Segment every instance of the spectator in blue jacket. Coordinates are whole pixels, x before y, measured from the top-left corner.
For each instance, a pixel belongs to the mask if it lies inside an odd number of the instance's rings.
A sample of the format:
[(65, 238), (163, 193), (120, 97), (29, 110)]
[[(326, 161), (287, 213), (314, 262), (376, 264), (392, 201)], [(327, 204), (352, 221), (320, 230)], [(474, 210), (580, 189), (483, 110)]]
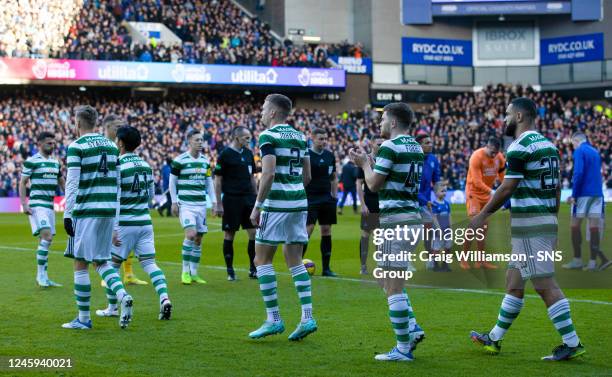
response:
[[(587, 225), (588, 229), (587, 238), (590, 238), (590, 259), (584, 270), (592, 271), (603, 270), (611, 265), (612, 261), (608, 260), (599, 247), (601, 236), (601, 226), (603, 219), (605, 202), (603, 197), (601, 167), (601, 159), (598, 151), (588, 143), (586, 135), (581, 132), (575, 132), (571, 139), (574, 147), (573, 160), (572, 195), (568, 200), (572, 207), (571, 235), (574, 254), (574, 260), (562, 266), (567, 269), (581, 269), (583, 265), (581, 255), (581, 248), (582, 238), (581, 229), (582, 219), (586, 217), (588, 221)], [(601, 265), (597, 267), (597, 257), (601, 258)]]
[[(421, 133), (416, 136), (416, 140), (421, 146), (425, 155), (422, 172), (418, 196), (418, 200), (423, 223), (425, 229), (431, 228), (433, 223), (432, 208), (432, 190), (435, 184), (440, 181), (441, 173), (440, 164), (438, 160), (432, 152), (433, 148), (433, 142), (429, 134), (425, 133)], [(432, 252), (432, 241), (429, 237), (425, 237), (424, 242), (425, 250)]]

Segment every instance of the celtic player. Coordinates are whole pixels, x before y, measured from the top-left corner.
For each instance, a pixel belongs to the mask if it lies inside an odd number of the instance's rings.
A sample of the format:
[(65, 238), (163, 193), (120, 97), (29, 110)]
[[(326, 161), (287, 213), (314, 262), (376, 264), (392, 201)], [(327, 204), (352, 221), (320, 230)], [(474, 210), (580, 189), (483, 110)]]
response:
[[(119, 127), (126, 125), (125, 120), (119, 116), (115, 114), (108, 114), (103, 118), (102, 122), (102, 126), (105, 131), (105, 136), (110, 140), (115, 141), (117, 135), (117, 131)], [(147, 285), (147, 282), (139, 279), (134, 273), (131, 258), (127, 257), (124, 261), (121, 266), (124, 272), (124, 281), (126, 284), (143, 285)]]
[(259, 146), (262, 158), (262, 174), (256, 202), (250, 217), (253, 224), (257, 226), (255, 252), (255, 264), (261, 292), (266, 307), (267, 319), (260, 328), (248, 334), (252, 338), (259, 338), (284, 332), (284, 324), (280, 316), (276, 290), (277, 286), (276, 276), (272, 262), (278, 245), (282, 243), (286, 262), (291, 272), (300, 301), (302, 312), (301, 321), (294, 332), (289, 335), (289, 340), (298, 341), (317, 330), (317, 325), (312, 315), (311, 279), (302, 262), (302, 248), (308, 241), (306, 222), (308, 205), (304, 186), (310, 182), (310, 164), (305, 135), (286, 123), (292, 108), (291, 100), (282, 94), (272, 94), (267, 96), (262, 109), (261, 118), (262, 124), (268, 128), (259, 135)]
[(200, 262), (202, 237), (208, 230), (206, 222), (206, 191), (211, 199), (214, 208), (216, 206), (213, 182), (211, 176), (211, 166), (208, 159), (201, 153), (203, 141), (201, 132), (193, 128), (187, 135), (189, 151), (180, 155), (173, 160), (171, 165), (170, 188), (173, 215), (179, 216), (180, 222), (184, 230), (185, 237), (182, 246), (182, 274), (181, 279), (183, 284), (189, 284), (193, 283), (206, 284), (205, 280), (198, 275), (198, 267)]
[[(135, 127), (123, 126), (116, 131), (118, 146), (120, 150), (119, 163), (119, 172), (121, 179), (121, 187), (120, 210), (118, 222), (115, 223), (113, 236), (112, 265), (117, 271), (122, 263), (126, 261), (133, 249), (143, 269), (150, 277), (154, 287), (159, 297), (160, 305), (159, 320), (170, 320), (172, 306), (168, 296), (166, 279), (163, 272), (156, 264), (153, 229), (148, 206), (150, 200), (154, 195), (153, 175), (150, 166), (139, 156), (133, 152), (141, 143), (141, 137), (139, 132)], [(113, 291), (107, 288), (107, 296), (109, 300), (109, 308), (95, 311), (98, 316), (106, 317), (118, 315), (117, 305), (117, 298)]]
[[(27, 159), (24, 163), (19, 186), (19, 194), (24, 213), (29, 216), (32, 234), (39, 237), (39, 242), (37, 250), (37, 274), (36, 281), (40, 287), (57, 287), (61, 285), (50, 280), (47, 273), (49, 248), (55, 234), (55, 216), (53, 202), (56, 188), (59, 184), (64, 191), (64, 180), (60, 175), (60, 165), (58, 160), (52, 157), (56, 145), (54, 134), (47, 132), (41, 132), (38, 136), (38, 144), (39, 152)], [(27, 201), (27, 181), (31, 182), (29, 201)]]
[(98, 115), (97, 111), (92, 106), (81, 106), (76, 109), (76, 126), (80, 137), (69, 145), (67, 152), (66, 208), (64, 215), (64, 229), (71, 238), (66, 255), (74, 258), (74, 290), (79, 315), (72, 321), (61, 326), (70, 329), (91, 329), (90, 308), (91, 285), (88, 268), (92, 262), (96, 270), (121, 303), (120, 326), (124, 329), (132, 319), (133, 298), (126, 292), (117, 272), (110, 264), (113, 226), (119, 211), (118, 205), (120, 185), (120, 179), (117, 168), (117, 163), (119, 152), (115, 144), (95, 131)]
[(363, 151), (350, 150), (350, 156), (357, 166), (363, 169), (365, 182), (371, 191), (379, 192), (380, 218), (381, 229), (393, 229), (400, 225), (408, 236), (401, 239), (388, 239), (381, 245), (382, 257), (377, 262), (382, 277), (381, 282), (387, 296), (390, 318), (396, 337), (397, 345), (388, 353), (376, 355), (375, 359), (381, 361), (413, 361), (412, 352), (424, 337), (424, 332), (417, 323), (407, 294), (404, 288), (405, 281), (402, 275), (411, 265), (404, 257), (405, 253), (414, 253), (419, 240), (412, 238), (416, 232), (422, 230), (422, 225), (418, 197), (424, 158), (423, 148), (409, 133), (414, 119), (414, 113), (408, 105), (403, 103), (392, 103), (384, 106), (381, 124), (381, 136), (386, 139), (377, 152), (374, 168), (370, 166), (367, 154)]
[(481, 227), (489, 216), (499, 209), (507, 199), (511, 197), (511, 236), (512, 252), (523, 260), (510, 263), (507, 273), (506, 286), (507, 292), (501, 304), (497, 322), (490, 332), (478, 333), (472, 330), (471, 337), (474, 342), (484, 347), (486, 351), (495, 354), (500, 352), (502, 338), (519, 314), (524, 304), (524, 292), (526, 280), (531, 280), (535, 290), (540, 295), (547, 307), (549, 317), (562, 338), (563, 343), (552, 350), (552, 354), (543, 358), (549, 360), (565, 360), (572, 359), (585, 353), (572, 321), (569, 303), (554, 278), (554, 258), (542, 258), (542, 255), (557, 250), (558, 213), (560, 201), (560, 185), (559, 152), (551, 142), (535, 130), (536, 106), (532, 100), (523, 97), (513, 100), (506, 110), (506, 135), (515, 137), (515, 141), (509, 146), (507, 153), (508, 170), (502, 183), (492, 198), (479, 214), (471, 220), (470, 227), (474, 229)]

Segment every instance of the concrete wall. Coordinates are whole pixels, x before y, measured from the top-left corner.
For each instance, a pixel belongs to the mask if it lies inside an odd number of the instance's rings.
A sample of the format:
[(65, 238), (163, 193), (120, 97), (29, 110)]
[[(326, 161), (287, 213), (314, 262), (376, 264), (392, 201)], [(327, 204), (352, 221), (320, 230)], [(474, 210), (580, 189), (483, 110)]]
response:
[(255, 15), (263, 21), (269, 24), (273, 31), (282, 36), (284, 35), (285, 31), (284, 27), (285, 23), (285, 0), (266, 0), (264, 10), (257, 10), (256, 7), (258, 0), (233, 0), (246, 8), (250, 12)]

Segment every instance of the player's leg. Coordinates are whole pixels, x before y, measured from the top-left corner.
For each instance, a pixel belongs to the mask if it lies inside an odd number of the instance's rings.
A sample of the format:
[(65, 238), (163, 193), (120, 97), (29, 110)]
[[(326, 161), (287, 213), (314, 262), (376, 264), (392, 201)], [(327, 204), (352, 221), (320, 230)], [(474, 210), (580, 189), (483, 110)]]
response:
[(206, 207), (198, 208), (196, 215), (196, 235), (195, 235), (190, 264), (190, 272), (191, 280), (199, 284), (206, 284), (207, 282), (199, 276), (198, 272), (198, 268), (200, 263), (201, 256), (202, 240), (203, 236), (208, 230), (206, 220)]
[[(588, 224), (590, 235), (589, 241), (590, 249), (590, 260), (587, 269), (591, 271), (602, 271), (609, 267), (612, 263), (600, 249), (600, 244), (603, 228), (602, 224), (604, 217), (604, 206), (605, 204), (603, 198), (593, 198), (591, 205), (588, 210)], [(601, 263), (599, 267), (596, 266), (596, 261), (598, 257), (601, 259)]]
[[(360, 241), (360, 261), (361, 265), (360, 272), (361, 275), (368, 275), (367, 266), (367, 262), (369, 250), (370, 231), (363, 229), (363, 225), (362, 226)], [(363, 219), (361, 223), (363, 224)]]
[(124, 280), (125, 284), (138, 285), (149, 285), (146, 281), (140, 279), (136, 276), (133, 268), (133, 264), (132, 257), (128, 255), (128, 258), (123, 262), (122, 266), (124, 274)]
[(318, 219), (320, 228), (321, 238), (320, 248), (322, 259), (322, 276), (334, 277), (338, 275), (332, 271), (330, 267), (330, 264), (332, 252), (332, 225), (337, 223), (337, 216), (335, 210), (335, 204), (332, 202), (323, 206), (319, 212)]
[[(126, 290), (120, 278), (118, 270), (111, 260), (113, 247), (112, 238), (114, 223), (114, 218), (101, 218), (87, 221), (91, 246), (93, 250), (92, 260), (96, 270), (107, 286), (117, 298), (120, 308), (119, 324), (121, 328), (127, 327), (132, 318), (133, 300)], [(134, 230), (130, 229), (130, 233), (127, 239), (132, 240), (136, 237)], [(124, 229), (120, 228), (118, 236), (122, 239), (124, 239), (123, 233)], [(125, 254), (129, 254), (130, 248), (126, 250)], [(114, 258), (119, 261), (125, 258)]]
[(199, 284), (206, 284), (207, 282), (199, 276), (198, 272), (201, 256), (202, 239), (205, 232), (200, 230), (199, 228), (195, 235), (191, 259), (190, 264), (190, 276), (192, 281)]
[(250, 219), (250, 215), (254, 205), (254, 198), (248, 198), (250, 199), (245, 199), (240, 216), (240, 225), (242, 229), (246, 230), (248, 237), (247, 252), (249, 259), (249, 278), (253, 279), (257, 279), (257, 274), (256, 269), (254, 264), (255, 252), (255, 228)]
[[(62, 324), (62, 328), (73, 329), (91, 329), (92, 325), (90, 315), (90, 308), (91, 286), (88, 269), (88, 262), (80, 258), (77, 248), (75, 249), (74, 272), (74, 291), (78, 313), (77, 317), (70, 322)], [(73, 227), (75, 231), (75, 238), (77, 237), (76, 232), (76, 225), (74, 220), (73, 222)]]
[[(319, 207), (311, 204), (308, 208), (306, 226), (307, 236), (309, 241), (317, 221), (319, 217)], [(305, 255), (308, 247), (308, 243), (303, 245), (302, 257), (303, 259)]]
[(566, 298), (553, 277), (544, 277), (532, 279), (535, 291), (540, 295), (547, 307), (548, 315), (556, 329), (562, 338), (562, 344), (554, 348), (551, 355), (544, 357), (543, 359), (559, 361), (572, 359), (581, 355), (586, 352), (582, 345), (574, 327), (570, 313), (570, 306), (569, 302)]
[(226, 269), (228, 277), (226, 278), (230, 281), (235, 281), (235, 272), (233, 266), (234, 251), (233, 244), (235, 236), (235, 230), (224, 230), (223, 252), (224, 260), (226, 265)]
[(299, 299), (301, 308), (301, 320), (296, 329), (289, 335), (288, 339), (294, 341), (300, 340), (317, 330), (317, 324), (312, 315), (312, 303), (311, 280), (309, 275), (302, 261), (301, 252), (302, 248), (300, 243), (284, 244), (283, 251), (287, 265), (291, 273)]
[(573, 260), (568, 263), (561, 266), (566, 269), (580, 269), (583, 267), (581, 251), (582, 237), (581, 230), (582, 220), (585, 216), (585, 210), (586, 202), (582, 196), (574, 199), (577, 201), (572, 205), (571, 212), (571, 237), (574, 256)]
[(40, 286), (47, 287), (61, 287), (61, 285), (49, 279), (48, 274), (48, 257), (49, 249), (53, 239), (53, 236), (50, 228), (45, 228), (40, 231), (40, 235), (39, 242), (37, 250), (37, 262), (38, 266), (37, 273), (37, 280)]
[(192, 282), (190, 271), (190, 263), (192, 259), (192, 254), (197, 233), (196, 230), (196, 217), (194, 212), (187, 207), (179, 207), (179, 220), (184, 230), (184, 237), (181, 254), (182, 258), (182, 271), (181, 278), (182, 284), (191, 284)]
[[(117, 297), (113, 290), (106, 285), (106, 280), (101, 280), (104, 282), (105, 292), (107, 298), (108, 304), (107, 308), (101, 309), (96, 310), (96, 315), (102, 317), (118, 317), (119, 315), (118, 304), (117, 306), (118, 301)], [(119, 257), (120, 253), (117, 247), (113, 246), (111, 265), (118, 272), (124, 260)]]
[(311, 281), (310, 277), (302, 261), (302, 245), (308, 241), (308, 236), (306, 230), (307, 212), (283, 213), (283, 220), (280, 225), (282, 228), (287, 240), (283, 248), (286, 263), (291, 273), (300, 302), (302, 315), (301, 320), (296, 329), (289, 335), (288, 339), (294, 341), (300, 340), (317, 330), (317, 324), (312, 315), (312, 304)]
[(260, 222), (256, 232), (255, 254), (254, 263), (256, 268), (260, 291), (265, 305), (267, 317), (261, 327), (249, 334), (249, 337), (255, 339), (284, 332), (284, 324), (280, 315), (277, 294), (277, 283), (276, 274), (272, 262), (278, 244), (284, 241), (285, 236), (284, 231), (280, 226), (280, 221), (282, 221), (282, 214), (262, 211), (260, 218)]
[(482, 346), (488, 353), (496, 354), (500, 352), (501, 348), (501, 340), (510, 327), (513, 322), (518, 316), (524, 304), (524, 294), (525, 282), (519, 270), (511, 265), (508, 269), (506, 275), (506, 294), (503, 298), (496, 323), (492, 330), (488, 332), (479, 333), (475, 331), (471, 331), (471, 337), (474, 342)]

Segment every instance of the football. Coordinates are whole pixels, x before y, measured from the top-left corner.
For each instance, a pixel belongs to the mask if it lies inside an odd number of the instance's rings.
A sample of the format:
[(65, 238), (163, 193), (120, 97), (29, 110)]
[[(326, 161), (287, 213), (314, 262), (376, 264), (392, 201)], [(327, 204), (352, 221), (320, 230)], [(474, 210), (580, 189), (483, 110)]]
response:
[(316, 270), (316, 266), (314, 262), (312, 260), (308, 259), (303, 259), (303, 263), (306, 269), (311, 276), (315, 274)]

